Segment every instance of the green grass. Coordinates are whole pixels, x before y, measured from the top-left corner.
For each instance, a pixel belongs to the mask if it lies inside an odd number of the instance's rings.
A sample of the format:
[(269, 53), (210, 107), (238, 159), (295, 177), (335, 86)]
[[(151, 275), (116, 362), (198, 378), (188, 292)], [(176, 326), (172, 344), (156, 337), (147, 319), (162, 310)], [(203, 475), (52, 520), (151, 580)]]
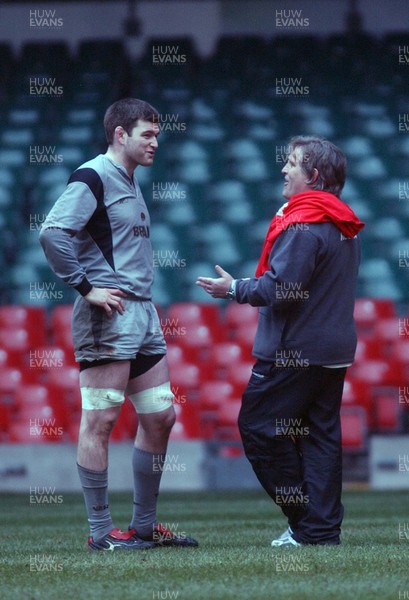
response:
[[(286, 527), (279, 509), (261, 492), (161, 494), (158, 514), (162, 521), (196, 537), (201, 543), (197, 549), (162, 549), (133, 553), (89, 552), (86, 548), (87, 529), (83, 502), (81, 494), (63, 494), (61, 504), (29, 505), (29, 495), (5, 494), (1, 496), (0, 599), (5, 600), (80, 600), (84, 599), (135, 600), (175, 599), (180, 600), (262, 600), (266, 599), (307, 600), (396, 600), (409, 597), (409, 540), (399, 538), (399, 525), (409, 527), (408, 498), (405, 492), (381, 492), (349, 491), (344, 493), (345, 514), (342, 546), (272, 549), (269, 541)], [(111, 493), (110, 501), (116, 526), (126, 529), (130, 517), (131, 495)]]

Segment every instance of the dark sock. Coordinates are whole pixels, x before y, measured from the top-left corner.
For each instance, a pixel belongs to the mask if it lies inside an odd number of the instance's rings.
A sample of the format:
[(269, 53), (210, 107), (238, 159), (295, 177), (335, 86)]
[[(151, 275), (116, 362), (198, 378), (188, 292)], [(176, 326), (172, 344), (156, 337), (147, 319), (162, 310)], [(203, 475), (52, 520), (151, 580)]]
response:
[(165, 453), (158, 454), (148, 452), (134, 447), (133, 452), (132, 462), (134, 478), (134, 498), (133, 515), (131, 525), (132, 528), (136, 529), (138, 535), (142, 537), (148, 538), (152, 537), (154, 525), (156, 524), (156, 516), (157, 500), (162, 473), (166, 455)]
[(113, 524), (110, 513), (108, 501), (108, 469), (100, 472), (84, 468), (77, 463), (79, 476), (83, 490), (84, 497), (90, 530), (90, 535), (96, 540), (100, 539), (113, 529)]

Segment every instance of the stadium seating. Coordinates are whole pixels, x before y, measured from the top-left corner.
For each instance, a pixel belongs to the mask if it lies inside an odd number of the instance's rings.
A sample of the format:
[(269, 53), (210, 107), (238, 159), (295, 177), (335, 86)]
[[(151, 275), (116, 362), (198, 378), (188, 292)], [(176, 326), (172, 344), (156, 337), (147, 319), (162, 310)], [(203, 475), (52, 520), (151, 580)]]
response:
[[(250, 355), (257, 319), (257, 308), (230, 303), (222, 307), (215, 304), (199, 305), (186, 302), (159, 308), (162, 329), (175, 328), (168, 337), (168, 359), (178, 421), (171, 439), (227, 439), (229, 434), (238, 441), (238, 432), (232, 421), (237, 412), (240, 397), (250, 377), (254, 360)], [(71, 340), (63, 347), (54, 343), (70, 340), (71, 305), (59, 305), (47, 312), (22, 306), (0, 309), (0, 342), (0, 440), (30, 441), (26, 420), (50, 419), (65, 433), (57, 435), (42, 430), (33, 442), (77, 440), (81, 404), (78, 367), (73, 361)], [(358, 298), (355, 311), (358, 327), (364, 327), (359, 336), (355, 363), (348, 370), (344, 388), (342, 407), (346, 446), (350, 453), (355, 449), (360, 452), (366, 445), (367, 433), (395, 433), (407, 430), (408, 401), (403, 403), (409, 371), (409, 344), (407, 336), (399, 336), (399, 320), (395, 304), (381, 299)], [(127, 401), (112, 435), (114, 442), (132, 438), (137, 425), (137, 418), (131, 403)], [(12, 329), (7, 314), (15, 314), (19, 329)], [(43, 346), (31, 345), (29, 341), (46, 340)], [(363, 439), (352, 441), (361, 431), (366, 431)]]
[(388, 391), (383, 391), (373, 397), (373, 419), (372, 421), (371, 432), (384, 433), (397, 433), (402, 431), (402, 411), (403, 413), (402, 407), (399, 403), (397, 390), (396, 388)]
[(217, 416), (215, 425), (214, 436), (219, 441), (225, 440), (232, 441), (241, 439), (237, 423), (239, 413), (241, 405), (241, 401), (239, 397), (234, 399), (231, 399), (221, 404), (217, 412)]
[(132, 439), (135, 435), (136, 430), (138, 421), (137, 420), (137, 416), (134, 408), (130, 400), (126, 398), (121, 410), (120, 414), (116, 422), (113, 430), (111, 434), (112, 438), (111, 437), (112, 441), (122, 441), (126, 439)]
[[(195, 283), (197, 275), (214, 275), (214, 263), (221, 264), (236, 277), (252, 276), (272, 214), (281, 206), (281, 174), (288, 137), (300, 133), (317, 133), (332, 138), (348, 153), (348, 179), (342, 196), (368, 225), (362, 232), (362, 261), (355, 312), (359, 340), (355, 364), (348, 372), (343, 399), (344, 446), (352, 450), (365, 448), (367, 432), (402, 431), (406, 408), (396, 401), (398, 390), (408, 382), (409, 360), (406, 326), (399, 326), (399, 319), (407, 316), (409, 269), (399, 263), (400, 253), (409, 247), (409, 208), (405, 174), (409, 152), (409, 139), (398, 131), (397, 113), (407, 113), (406, 73), (397, 62), (398, 47), (408, 42), (402, 33), (377, 38), (363, 34), (354, 37), (298, 35), (294, 37), (221, 36), (213, 55), (200, 58), (191, 39), (171, 40), (190, 57), (184, 70), (152, 69), (152, 39), (147, 41), (141, 59), (131, 60), (122, 41), (82, 41), (74, 54), (65, 43), (28, 42), (16, 58), (10, 44), (0, 44), (0, 81), (8, 93), (0, 96), (0, 165), (0, 264), (3, 274), (0, 290), (0, 439), (40, 442), (48, 436), (30, 436), (25, 423), (19, 420), (15, 386), (40, 385), (47, 390), (48, 406), (61, 417), (69, 439), (76, 439), (79, 414), (78, 371), (73, 359), (70, 320), (75, 293), (53, 276), (38, 244), (38, 230), (45, 215), (63, 189), (72, 170), (105, 147), (101, 118), (106, 106), (123, 93), (153, 98), (161, 113), (175, 115), (187, 126), (183, 134), (165, 132), (153, 167), (136, 173), (152, 217), (152, 243), (156, 251), (175, 252), (181, 267), (171, 269), (156, 267), (154, 293), (168, 345), (168, 356), (175, 395), (188, 400), (178, 405), (178, 438), (214, 434), (219, 416), (222, 424), (232, 400), (239, 398), (249, 377), (253, 360), (251, 354), (259, 309), (211, 299)], [(27, 77), (57, 74), (65, 92), (57, 103), (27, 94)], [(280, 98), (275, 92), (276, 77), (301, 76), (312, 93), (302, 98)], [(63, 163), (26, 166), (30, 146), (55, 146)], [(119, 440), (131, 436), (136, 424), (127, 404), (113, 436)], [(172, 201), (154, 199), (152, 183), (174, 183), (178, 189)], [(30, 283), (39, 284), (37, 294), (30, 295)], [(42, 292), (43, 281), (50, 284), (51, 293)]]
[(206, 325), (199, 323), (191, 323), (186, 326), (184, 332), (178, 336), (179, 343), (189, 357), (190, 360), (194, 360), (196, 362), (207, 360), (210, 354), (211, 348), (214, 342), (210, 328)]
[(341, 414), (342, 442), (344, 451), (348, 452), (361, 453), (365, 451), (367, 447), (367, 435), (368, 431), (367, 424), (367, 415), (365, 409), (360, 406), (349, 407), (341, 407)]
[(46, 317), (45, 310), (41, 307), (14, 305), (4, 305), (0, 307), (0, 328), (10, 329), (14, 330), (18, 328), (26, 329), (28, 342), (33, 346), (40, 346), (45, 344), (46, 338)]
[(15, 394), (16, 390), (22, 382), (22, 373), (19, 369), (3, 366), (0, 369), (0, 430), (3, 437), (7, 439), (7, 435), (14, 415), (16, 411), (16, 398)]
[(55, 306), (52, 310), (50, 324), (50, 330), (52, 339), (54, 344), (58, 345), (67, 350), (72, 351), (71, 321), (72, 313), (72, 305), (66, 305), (64, 304)]
[[(148, 40), (140, 60), (131, 62), (121, 41), (83, 41), (73, 53), (64, 42), (28, 42), (16, 59), (7, 43), (2, 45), (2, 82), (8, 85), (8, 97), (0, 97), (3, 120), (0, 135), (3, 142), (0, 205), (8, 208), (0, 222), (5, 260), (5, 282), (10, 278), (12, 286), (2, 285), (3, 303), (22, 303), (25, 282), (16, 275), (31, 269), (34, 281), (43, 281), (38, 275), (46, 264), (40, 253), (30, 266), (23, 259), (37, 237), (24, 235), (32, 217), (46, 213), (76, 165), (98, 151), (103, 140), (99, 116), (114, 96), (126, 88), (128, 93), (153, 97), (164, 114), (176, 114), (185, 126), (183, 134), (167, 134), (152, 168), (138, 174), (149, 205), (152, 195), (152, 182), (175, 182), (186, 193), (180, 202), (157, 202), (151, 207), (153, 219), (152, 237), (155, 241), (161, 227), (173, 234), (175, 248), (191, 267), (201, 253), (200, 261), (225, 264), (237, 268), (237, 276), (247, 260), (257, 260), (262, 234), (252, 243), (251, 235), (258, 225), (269, 221), (281, 194), (279, 148), (284, 148), (288, 137), (301, 131), (322, 134), (338, 140), (350, 158), (346, 197), (370, 225), (362, 235), (365, 242), (359, 295), (376, 299), (389, 298), (399, 302), (407, 298), (407, 269), (399, 269), (397, 256), (389, 253), (390, 240), (402, 245), (409, 235), (409, 215), (404, 201), (400, 202), (399, 190), (405, 167), (405, 137), (399, 134), (395, 116), (402, 106), (403, 73), (397, 59), (397, 42), (385, 38), (329, 36), (323, 39), (302, 35), (264, 39), (253, 36), (221, 37), (213, 56), (199, 57), (191, 40), (179, 40), (190, 61), (179, 71), (152, 68), (152, 40)], [(65, 89), (58, 103), (26, 94), (27, 76), (54, 76), (58, 58), (58, 78)], [(303, 78), (311, 89), (322, 89), (322, 77), (326, 80), (325, 95), (282, 98), (275, 93), (274, 82), (286, 72)], [(17, 176), (19, 166), (25, 164), (28, 145), (56, 145), (64, 161), (58, 165), (37, 165), (22, 178)], [(158, 296), (170, 304), (198, 298), (193, 278), (187, 283), (182, 269), (171, 275), (184, 286), (158, 286)], [(68, 302), (72, 297), (56, 279), (52, 280)], [(346, 94), (352, 75), (355, 83), (353, 91)], [(45, 297), (36, 302), (47, 306), (53, 303)], [(385, 197), (388, 203), (388, 216), (384, 215)], [(17, 234), (10, 240), (10, 225)], [(371, 82), (371, 95), (367, 95), (367, 82)], [(134, 82), (129, 73), (139, 73)], [(221, 139), (227, 141), (219, 152)], [(118, 56), (124, 61), (118, 69)], [(180, 236), (182, 222), (187, 226)], [(161, 275), (169, 281), (170, 272)], [(350, 59), (354, 73), (347, 66)]]
[(235, 390), (234, 386), (224, 378), (224, 380), (217, 379), (204, 381), (200, 389), (198, 410), (200, 413), (200, 437), (206, 439), (210, 439), (214, 436), (218, 417), (218, 411), (221, 406), (233, 399)]
[(243, 360), (243, 353), (242, 346), (236, 342), (226, 341), (224, 342), (218, 342), (213, 344), (211, 348), (208, 360), (209, 365), (208, 369), (215, 379), (225, 379), (228, 373), (229, 366), (233, 363), (240, 362)]
[(197, 402), (199, 397), (201, 382), (201, 373), (199, 365), (188, 362), (182, 362), (171, 366), (171, 387), (173, 392), (176, 397), (186, 397), (187, 401)]
[(28, 331), (24, 328), (12, 328), (8, 327), (0, 329), (0, 348), (7, 353), (7, 362), (9, 365), (17, 368), (26, 369), (29, 364), (29, 351), (30, 347)]

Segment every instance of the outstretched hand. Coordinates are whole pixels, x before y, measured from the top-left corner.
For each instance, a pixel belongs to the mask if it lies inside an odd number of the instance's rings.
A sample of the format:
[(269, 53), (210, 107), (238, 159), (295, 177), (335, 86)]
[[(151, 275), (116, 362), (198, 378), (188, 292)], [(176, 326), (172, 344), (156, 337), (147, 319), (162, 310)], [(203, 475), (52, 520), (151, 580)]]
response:
[(216, 264), (215, 268), (216, 272), (221, 276), (219, 278), (199, 277), (197, 279), (196, 284), (201, 287), (210, 295), (215, 298), (226, 298), (226, 294), (230, 287), (233, 277), (228, 273), (220, 266)]
[(126, 297), (126, 294), (122, 291), (117, 289), (101, 288), (93, 287), (89, 293), (84, 298), (91, 304), (104, 308), (108, 316), (112, 316), (112, 307), (116, 309), (121, 314), (123, 314), (125, 310), (125, 306), (121, 299), (122, 297)]

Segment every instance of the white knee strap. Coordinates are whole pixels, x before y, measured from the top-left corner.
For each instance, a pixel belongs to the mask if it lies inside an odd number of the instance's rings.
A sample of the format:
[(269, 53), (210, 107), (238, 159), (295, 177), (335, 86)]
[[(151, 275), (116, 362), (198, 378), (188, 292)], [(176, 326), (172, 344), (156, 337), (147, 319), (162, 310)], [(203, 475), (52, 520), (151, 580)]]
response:
[(170, 385), (169, 381), (158, 386), (151, 388), (129, 395), (129, 397), (138, 413), (142, 414), (146, 414), (160, 412), (172, 406), (174, 397)]
[(101, 410), (121, 405), (124, 401), (124, 391), (113, 389), (107, 389), (87, 387), (81, 387), (82, 408), (88, 410)]

